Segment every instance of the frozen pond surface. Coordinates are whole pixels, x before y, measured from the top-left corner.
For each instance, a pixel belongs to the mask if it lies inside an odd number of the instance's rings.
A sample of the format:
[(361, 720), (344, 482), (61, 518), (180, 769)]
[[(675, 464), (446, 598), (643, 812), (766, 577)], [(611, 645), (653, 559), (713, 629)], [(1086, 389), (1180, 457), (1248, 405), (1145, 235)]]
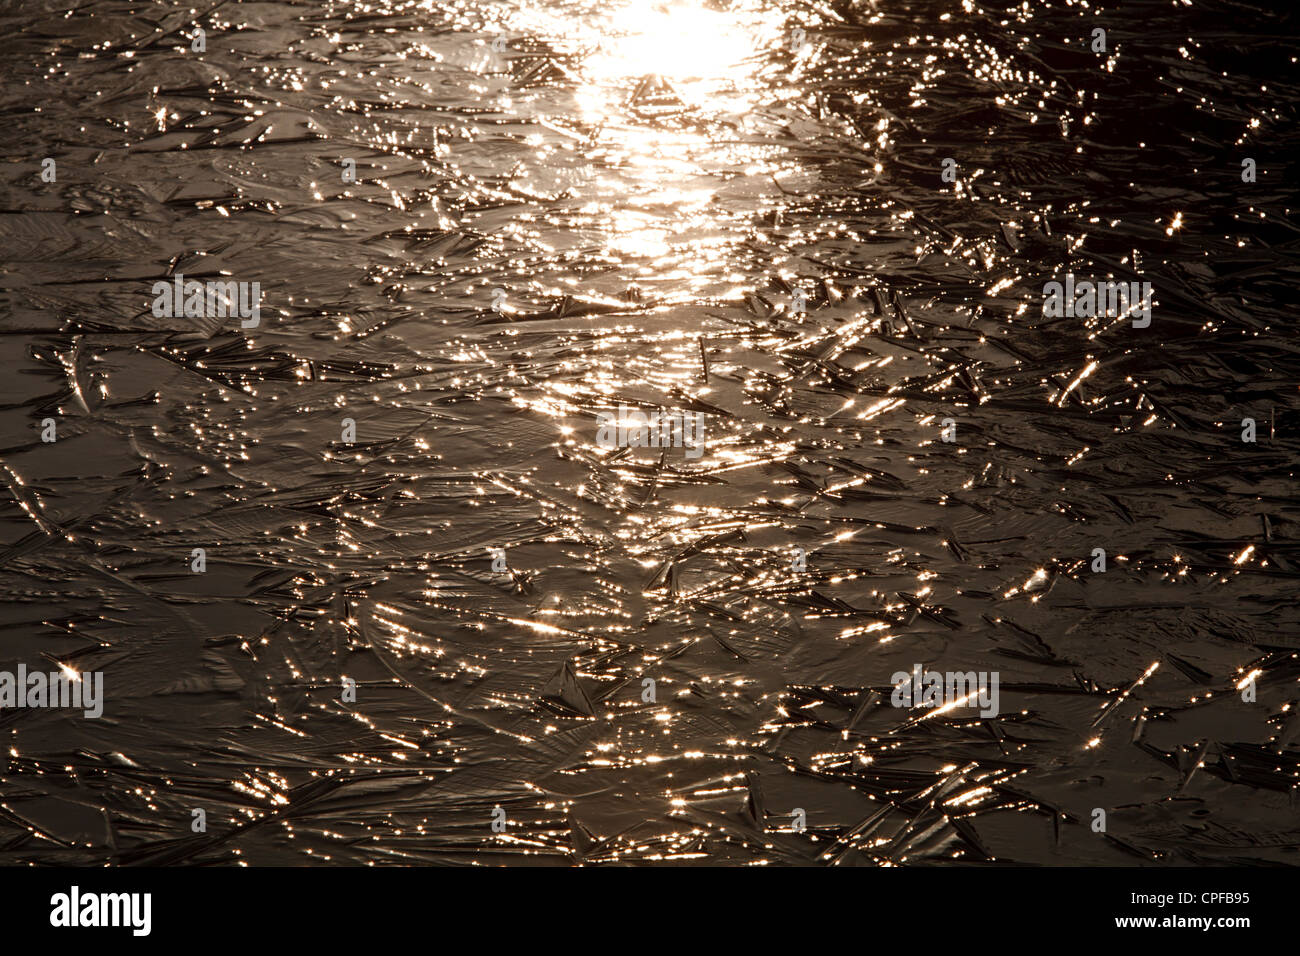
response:
[[(0, 18), (6, 136), (1, 199), (0, 668), (103, 673), (103, 716), (37, 707), (0, 709), (7, 761), (0, 784), (0, 862), (342, 864), (688, 862), (865, 865), (988, 861), (1057, 864), (1295, 863), (1300, 762), (1297, 456), (1296, 22), (1228, 3), (726, 2), (225, 2), (196, 17), (180, 6), (97, 0), (76, 7), (11, 3)], [(998, 678), (998, 709), (895, 707), (894, 675), (915, 668)], [(258, 320), (156, 314), (154, 286), (184, 279), (259, 284)], [(1044, 312), (1044, 286), (1068, 280), (1151, 283), (1150, 318)], [(607, 447), (598, 424), (621, 408), (700, 417), (695, 448)]]

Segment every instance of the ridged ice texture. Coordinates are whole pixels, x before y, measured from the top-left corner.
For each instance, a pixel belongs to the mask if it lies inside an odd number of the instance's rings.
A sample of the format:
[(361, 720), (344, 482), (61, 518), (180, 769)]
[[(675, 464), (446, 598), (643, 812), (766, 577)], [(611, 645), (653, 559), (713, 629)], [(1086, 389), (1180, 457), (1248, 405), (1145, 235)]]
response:
[[(30, 709), (1, 710), (0, 863), (555, 864), (657, 861), (789, 865), (1294, 863), (1297, 831), (1297, 401), (1296, 20), (1230, 3), (790, 2), (224, 2), (192, 18), (183, 4), (5, 3), (0, 21), (6, 161), (0, 169), (0, 481), (0, 666), (103, 672), (105, 715)], [(914, 666), (1000, 675), (1001, 713), (893, 707), (891, 677)], [(261, 322), (154, 316), (152, 284), (173, 276), (261, 283)], [(1044, 315), (1043, 287), (1070, 274), (1153, 284), (1152, 321)], [(622, 405), (703, 413), (705, 452), (600, 446), (596, 417)]]

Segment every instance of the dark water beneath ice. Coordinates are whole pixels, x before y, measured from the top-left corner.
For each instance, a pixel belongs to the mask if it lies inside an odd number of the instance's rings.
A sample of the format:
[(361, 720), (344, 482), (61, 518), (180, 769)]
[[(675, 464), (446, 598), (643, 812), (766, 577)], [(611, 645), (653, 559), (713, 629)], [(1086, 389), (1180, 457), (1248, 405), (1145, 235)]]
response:
[[(0, 666), (103, 671), (105, 715), (19, 708), (1, 710), (0, 863), (692, 863), (861, 865), (996, 861), (1047, 864), (1295, 863), (1300, 837), (1297, 426), (1296, 17), (1225, 0), (1075, 4), (943, 2), (225, 2), (202, 14), (206, 51), (191, 49), (193, 17), (180, 5), (94, 0), (77, 6), (9, 2), (0, 13), (6, 160), (1, 169)], [(261, 323), (154, 317), (151, 287), (173, 275), (261, 283)], [(893, 708), (890, 676), (913, 667), (1000, 675), (1000, 713)], [(1152, 321), (1043, 315), (1043, 286), (1068, 274), (1153, 284)], [(596, 416), (623, 406), (702, 412), (706, 451), (601, 448)], [(1236, 685), (1255, 673), (1256, 701), (1243, 701)]]

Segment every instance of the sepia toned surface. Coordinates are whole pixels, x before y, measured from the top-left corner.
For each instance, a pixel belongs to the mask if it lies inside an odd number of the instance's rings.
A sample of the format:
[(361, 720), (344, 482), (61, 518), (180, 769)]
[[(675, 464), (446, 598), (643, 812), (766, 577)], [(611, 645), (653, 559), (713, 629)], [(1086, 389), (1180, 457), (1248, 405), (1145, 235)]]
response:
[[(103, 672), (104, 712), (1, 709), (0, 863), (546, 864), (654, 862), (796, 865), (1295, 863), (1300, 834), (1297, 435), (1296, 19), (1228, 2), (1022, 5), (945, 2), (224, 3), (196, 17), (186, 7), (94, 0), (76, 7), (11, 3), (0, 12), (5, 146), (0, 289), (0, 667)], [(1000, 675), (1000, 713), (892, 707), (893, 676), (916, 666)], [(154, 283), (175, 276), (260, 283), (261, 323), (154, 315)], [(1151, 320), (1044, 315), (1044, 285), (1067, 276), (1152, 283)], [(601, 447), (596, 418), (621, 406), (703, 413), (704, 450)]]

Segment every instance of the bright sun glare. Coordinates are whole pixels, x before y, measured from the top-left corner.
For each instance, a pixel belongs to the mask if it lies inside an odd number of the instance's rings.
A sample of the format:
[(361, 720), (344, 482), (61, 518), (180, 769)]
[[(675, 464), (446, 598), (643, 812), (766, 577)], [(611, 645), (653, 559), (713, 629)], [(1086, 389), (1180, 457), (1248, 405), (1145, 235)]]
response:
[(678, 92), (690, 92), (700, 99), (710, 99), (725, 89), (744, 83), (753, 68), (748, 59), (779, 40), (780, 23), (773, 14), (743, 0), (728, 4), (726, 9), (715, 9), (703, 0), (615, 0), (581, 15), (569, 4), (535, 3), (521, 11), (516, 21), (538, 35), (561, 37), (570, 49), (579, 51), (580, 70), (587, 83), (598, 87), (625, 86), (650, 74), (667, 80)]
[(657, 2), (653, 0), (634, 0), (610, 12), (606, 36), (597, 53), (583, 65), (593, 80), (610, 80), (654, 74), (673, 80), (715, 80), (729, 77), (744, 59), (754, 53), (756, 39), (734, 16), (711, 10), (692, 0)]
[(729, 239), (710, 206), (730, 177), (713, 175), (716, 170), (732, 170), (737, 162), (736, 147), (692, 125), (653, 118), (680, 114), (741, 125), (765, 94), (759, 76), (761, 55), (780, 39), (783, 15), (756, 0), (532, 0), (514, 21), (514, 30), (544, 38), (563, 54), (573, 76), (573, 105), (592, 129), (587, 147), (596, 157), (595, 170), (582, 181), (580, 214), (601, 236), (611, 255), (655, 261), (654, 276), (693, 287), (717, 280), (698, 269), (699, 260), (713, 258)]

